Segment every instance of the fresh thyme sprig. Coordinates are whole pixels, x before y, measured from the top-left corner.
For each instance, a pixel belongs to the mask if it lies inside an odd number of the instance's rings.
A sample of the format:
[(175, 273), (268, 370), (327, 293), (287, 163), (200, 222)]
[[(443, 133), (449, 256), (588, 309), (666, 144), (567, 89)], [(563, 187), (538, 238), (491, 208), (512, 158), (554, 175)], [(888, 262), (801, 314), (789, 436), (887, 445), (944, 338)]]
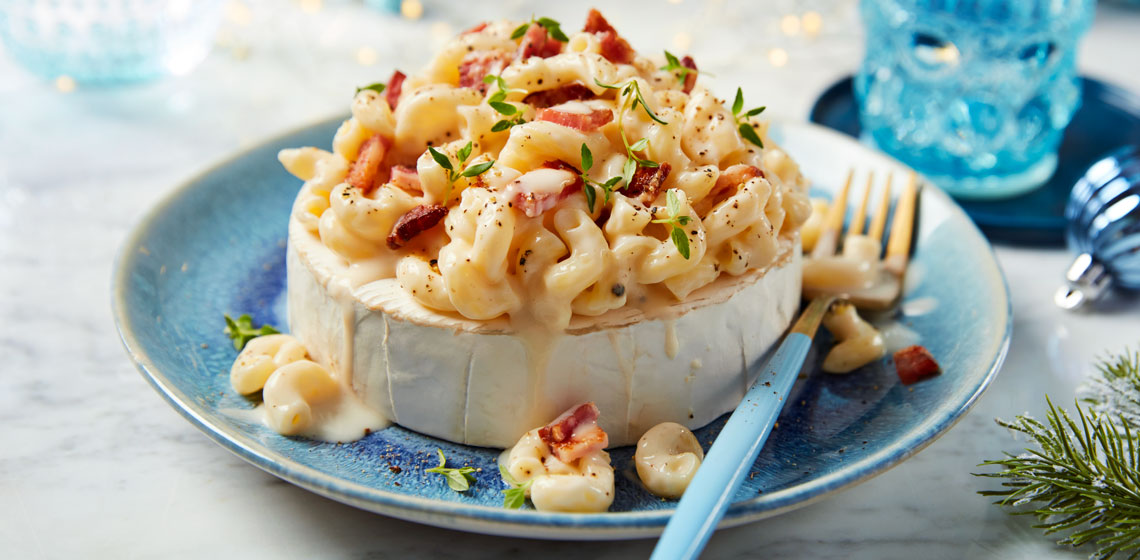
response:
[(604, 194), (604, 200), (603, 204), (609, 204), (615, 186), (622, 181), (622, 177), (613, 177), (603, 183), (596, 182), (589, 178), (587, 174), (593, 165), (593, 158), (592, 153), (586, 144), (582, 142), (581, 149), (581, 171), (580, 176), (583, 182), (583, 189), (590, 212), (594, 212), (596, 197), (595, 187), (601, 189)]
[(440, 462), (438, 466), (430, 469), (426, 469), (425, 472), (439, 474), (445, 476), (449, 487), (453, 490), (459, 492), (463, 492), (469, 489), (476, 481), (472, 473), (477, 469), (469, 466), (458, 468), (450, 468), (446, 467), (446, 460), (443, 451), (437, 448), (437, 452), (439, 457)]
[(570, 40), (561, 29), (559, 22), (550, 18), (544, 17), (535, 19), (533, 16), (531, 20), (517, 27), (510, 36), (511, 40), (516, 40), (524, 36), (531, 25), (536, 24), (546, 29), (551, 37), (560, 42), (566, 43)]
[(511, 487), (504, 490), (504, 494), (503, 507), (510, 509), (520, 509), (525, 503), (526, 497), (526, 493), (535, 480), (533, 478), (522, 484), (510, 474), (504, 466), (500, 464), (499, 469), (502, 477)]
[(761, 114), (766, 108), (766, 106), (757, 107), (749, 110), (742, 113), (744, 102), (741, 88), (738, 87), (732, 108), (732, 112), (734, 116), (739, 132), (743, 138), (760, 148), (764, 148), (762, 141), (756, 132), (750, 121), (751, 117)]
[(427, 148), (434, 161), (448, 172), (449, 187), (446, 198), (450, 198), (451, 192), (451, 187), (460, 177), (467, 178), (478, 176), (491, 168), (495, 160), (485, 161), (481, 163), (464, 167), (465, 162), (470, 156), (473, 146), (471, 141), (457, 151), (458, 166), (454, 165), (448, 156), (432, 147)]
[(657, 168), (659, 164), (651, 160), (638, 156), (636, 152), (645, 151), (649, 146), (649, 139), (643, 138), (630, 145), (624, 128), (623, 117), (626, 110), (635, 111), (640, 105), (648, 117), (654, 121), (664, 125), (669, 124), (659, 117), (646, 103), (636, 79), (631, 79), (622, 84), (606, 84), (595, 78), (595, 83), (602, 88), (620, 90), (621, 94), (626, 100), (620, 107), (618, 117), (619, 131), (627, 156), (627, 160), (623, 166), (622, 181), (625, 186), (629, 186), (638, 167)]
[(622, 180), (625, 186), (629, 186), (638, 167), (656, 168), (660, 166), (658, 163), (638, 156), (636, 152), (643, 151), (649, 148), (649, 142), (647, 138), (642, 138), (630, 146), (625, 134), (624, 127), (619, 127), (619, 131), (626, 151), (627, 157), (625, 164), (623, 166)]
[(664, 52), (667, 64), (659, 68), (659, 70), (671, 72), (678, 72), (678, 79), (680, 83), (684, 83), (690, 73), (694, 72), (693, 69), (683, 65), (681, 61), (674, 55), (666, 50)]
[(358, 94), (362, 91), (366, 90), (370, 90), (374, 91), (379, 94), (382, 94), (386, 88), (386, 84), (381, 82), (377, 82), (361, 87), (357, 87), (354, 95)]
[(1004, 479), (1001, 490), (981, 491), (982, 495), (998, 497), (996, 504), (1013, 507), (1029, 506), (1012, 513), (1036, 516), (1045, 534), (1064, 534), (1058, 544), (1077, 546), (1093, 542), (1098, 549), (1093, 558), (1107, 559), (1123, 553), (1130, 558), (1140, 558), (1140, 445), (1137, 420), (1140, 409), (1134, 390), (1140, 386), (1140, 353), (1125, 354), (1104, 360), (1099, 364), (1100, 378), (1089, 382), (1090, 391), (1082, 400), (1089, 405), (1085, 410), (1076, 402), (1074, 415), (1057, 407), (1047, 398), (1048, 408), (1046, 421), (1042, 422), (1027, 416), (1019, 416), (1013, 421), (997, 420), (998, 424), (1025, 435), (1034, 446), (1019, 455), (1008, 454), (1002, 459), (983, 462), (981, 466), (996, 466), (1004, 470), (994, 473), (981, 473), (976, 476)]
[(511, 89), (500, 75), (488, 75), (483, 78), (484, 84), (497, 84), (497, 90), (488, 100), (488, 104), (497, 112), (505, 116), (514, 118), (499, 120), (491, 128), (492, 132), (498, 132), (506, 130), (512, 127), (526, 122), (522, 115), (522, 111), (519, 107), (505, 101), (508, 94), (513, 93), (527, 93), (523, 89)]
[(690, 258), (690, 249), (688, 237), (682, 228), (690, 222), (692, 218), (687, 215), (680, 215), (681, 211), (680, 199), (677, 194), (677, 189), (669, 189), (667, 192), (667, 206), (669, 217), (654, 219), (651, 223), (661, 223), (670, 226), (670, 236), (679, 253), (687, 260)]
[[(632, 97), (633, 101), (628, 110), (635, 111), (639, 105), (643, 108), (646, 114), (654, 121), (664, 125), (669, 123), (660, 118), (649, 106), (645, 101), (637, 80), (632, 78), (622, 84), (606, 84), (602, 82), (595, 77), (594, 80), (598, 86), (607, 89), (620, 90), (621, 95), (628, 99)], [(622, 110), (626, 109), (623, 104)]]
[(279, 330), (272, 326), (267, 324), (257, 328), (253, 327), (251, 315), (247, 314), (240, 315), (235, 322), (228, 314), (224, 314), (226, 326), (223, 332), (233, 341), (234, 348), (240, 352), (251, 339), (261, 336), (273, 334), (279, 334)]
[(667, 64), (658, 68), (659, 70), (671, 72), (678, 72), (678, 80), (683, 85), (690, 73), (694, 73), (712, 76), (712, 74), (685, 66), (683, 62), (670, 52), (666, 50), (664, 52)]

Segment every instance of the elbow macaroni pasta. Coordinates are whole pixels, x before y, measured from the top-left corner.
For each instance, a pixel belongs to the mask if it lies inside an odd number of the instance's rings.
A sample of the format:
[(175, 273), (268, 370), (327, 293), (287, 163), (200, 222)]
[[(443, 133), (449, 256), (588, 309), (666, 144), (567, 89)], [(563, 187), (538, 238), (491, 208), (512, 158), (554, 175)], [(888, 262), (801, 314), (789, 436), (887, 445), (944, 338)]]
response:
[(614, 471), (608, 453), (602, 450), (595, 451), (568, 464), (558, 459), (539, 435), (539, 429), (534, 429), (524, 435), (509, 452), (505, 467), (514, 479), (522, 483), (534, 480), (526, 492), (537, 510), (544, 511), (577, 512), (600, 512), (608, 510), (614, 498)]
[(261, 391), (266, 410), (266, 418), (271, 428), (284, 435), (296, 435), (304, 433), (313, 427), (315, 419), (321, 409), (335, 404), (340, 394), (340, 386), (324, 367), (308, 359), (308, 351), (295, 337), (284, 334), (275, 334), (254, 338), (247, 343), (232, 366), (230, 374), (231, 384), (238, 393), (248, 395)]
[[(305, 182), (293, 212), (303, 226), (348, 263), (385, 262), (374, 279), (393, 277), (421, 306), (478, 320), (524, 315), (554, 330), (566, 328), (574, 315), (597, 316), (629, 304), (655, 286), (680, 301), (726, 274), (735, 276), (771, 266), (780, 256), (780, 239), (793, 239), (811, 212), (805, 182), (795, 162), (769, 140), (765, 123), (751, 121), (767, 148), (761, 149), (740, 138), (736, 116), (700, 83), (687, 92), (678, 74), (658, 69), (662, 62), (635, 54), (630, 64), (610, 61), (599, 34), (578, 32), (554, 56), (519, 58), (520, 40), (509, 37), (516, 24), (500, 21), (466, 33), (453, 40), (420, 75), (407, 78), (394, 109), (383, 94), (363, 89), (352, 100), (352, 115), (335, 134), (331, 153), (311, 147), (282, 151), (279, 157), (285, 168)], [(643, 140), (649, 144), (637, 156), (670, 167), (655, 197), (626, 191), (624, 182), (609, 196), (592, 186), (540, 193), (530, 207), (507, 186), (527, 183), (527, 173), (556, 163), (582, 170), (582, 146), (589, 147), (594, 164), (584, 175), (598, 185), (623, 174), (629, 146)], [(446, 207), (447, 217), (395, 250), (385, 242), (400, 218), (420, 205)], [(364, 143), (379, 134), (386, 146), (376, 188), (363, 191), (347, 182)], [(688, 221), (681, 229), (689, 243), (689, 257), (684, 257), (672, 240), (665, 190), (673, 190)], [(518, 110), (508, 118), (495, 107), (498, 84), (472, 83), (469, 73), (497, 71), (508, 89), (504, 99)], [(591, 98), (545, 108), (528, 95), (574, 86)], [(545, 117), (551, 111), (585, 114), (609, 111), (613, 118), (597, 126), (574, 127)], [(480, 162), (495, 161), (491, 168), (478, 176), (455, 178), (431, 156), (429, 146), (449, 156), (456, 172)], [(387, 179), (397, 165), (416, 170), (418, 186)], [(741, 165), (759, 170), (735, 183), (725, 171)], [(634, 82), (642, 95), (638, 104), (622, 89)], [(598, 204), (591, 209), (583, 189), (594, 189)], [(470, 142), (470, 157), (461, 164), (457, 155)], [(497, 122), (517, 118), (516, 125), (495, 130)], [(642, 103), (666, 124), (651, 119)]]

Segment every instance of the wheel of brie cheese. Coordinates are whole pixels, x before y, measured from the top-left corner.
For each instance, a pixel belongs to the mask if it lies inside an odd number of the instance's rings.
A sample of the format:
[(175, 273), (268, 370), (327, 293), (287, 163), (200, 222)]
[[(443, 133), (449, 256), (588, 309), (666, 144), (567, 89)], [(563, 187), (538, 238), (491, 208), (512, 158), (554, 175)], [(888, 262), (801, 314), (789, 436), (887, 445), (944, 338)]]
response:
[(767, 126), (737, 100), (728, 106), (699, 84), (692, 59), (641, 57), (597, 12), (592, 10), (582, 31), (570, 35), (548, 21), (485, 23), (457, 37), (416, 77), (396, 73), (388, 83), (359, 90), (329, 152), (310, 147), (283, 151), (279, 159), (304, 182), (290, 216), (287, 257), (289, 328), (315, 362), (326, 367), (353, 401), (410, 430), (469, 445), (509, 447), (524, 433), (577, 403), (594, 401), (611, 445), (632, 444), (652, 425), (672, 421), (696, 429), (735, 407), (751, 382), (750, 367), (772, 347), (798, 310), (801, 276), (798, 229), (810, 212), (805, 181), (794, 163), (767, 136)]

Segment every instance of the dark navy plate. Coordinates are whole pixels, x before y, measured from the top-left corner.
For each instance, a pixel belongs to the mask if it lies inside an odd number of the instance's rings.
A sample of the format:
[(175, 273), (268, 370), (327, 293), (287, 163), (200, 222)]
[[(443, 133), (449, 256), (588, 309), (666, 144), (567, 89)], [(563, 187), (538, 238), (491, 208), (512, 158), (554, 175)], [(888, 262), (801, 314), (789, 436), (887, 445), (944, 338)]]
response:
[[(1083, 101), (1066, 131), (1059, 149), (1057, 170), (1045, 185), (1039, 189), (1016, 197), (998, 200), (959, 200), (959, 204), (991, 240), (1025, 244), (1063, 245), (1066, 223), (1064, 211), (1071, 189), (1092, 164), (1123, 145), (1140, 143), (1140, 97), (1124, 89), (1087, 77), (1083, 81)], [(811, 121), (859, 138), (861, 133), (857, 103), (853, 93), (853, 77), (846, 77), (829, 87), (817, 100), (810, 113)]]
[[(137, 226), (121, 248), (112, 289), (114, 313), (125, 348), (146, 378), (173, 407), (215, 441), (254, 465), (302, 487), (350, 505), (396, 517), (456, 529), (526, 537), (604, 539), (649, 536), (660, 532), (676, 504), (650, 496), (638, 482), (631, 466), (632, 448), (611, 449), (617, 472), (616, 498), (610, 513), (564, 514), (505, 509), (495, 460), (500, 450), (456, 445), (393, 426), (353, 443), (337, 445), (277, 435), (251, 418), (252, 403), (229, 388), (228, 371), (236, 352), (223, 333), (222, 313), (251, 312), (257, 320), (284, 326), (285, 244), (289, 210), (300, 183), (281, 168), (276, 159), (278, 149), (305, 145), (328, 146), (340, 120), (320, 123), (277, 138), (218, 165), (175, 190)], [(940, 361), (946, 374), (911, 387), (900, 386), (892, 366), (881, 362), (846, 376), (811, 374), (800, 380), (778, 424), (723, 522), (734, 526), (795, 508), (878, 474), (912, 455), (954, 424), (974, 402), (995, 375), (1008, 345), (1011, 321), (1006, 285), (985, 239), (946, 194), (932, 188), (923, 195), (908, 310), (898, 327), (915, 333)], [(819, 190), (833, 190), (851, 165), (903, 172), (900, 164), (839, 134), (817, 126), (798, 124), (773, 127), (773, 137), (798, 159)], [(451, 463), (479, 466), (474, 487), (464, 494), (451, 491), (441, 476), (423, 472), (436, 464), (435, 449), (442, 448)], [(699, 440), (708, 446), (724, 420), (698, 431)], [(812, 355), (805, 371), (815, 372), (819, 357)]]

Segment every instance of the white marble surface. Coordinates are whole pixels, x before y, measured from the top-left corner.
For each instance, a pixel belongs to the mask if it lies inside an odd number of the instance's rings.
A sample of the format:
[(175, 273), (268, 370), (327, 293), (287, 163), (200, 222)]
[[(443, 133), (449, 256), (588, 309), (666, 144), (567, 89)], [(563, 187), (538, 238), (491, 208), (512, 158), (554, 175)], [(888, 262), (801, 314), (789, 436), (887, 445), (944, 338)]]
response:
[[(460, 7), (430, 10), (420, 22), (405, 24), (348, 2), (327, 2), (317, 15), (303, 12), (301, 3), (264, 0), (231, 8), (219, 48), (191, 75), (139, 86), (59, 92), (52, 84), (37, 81), (0, 54), (0, 408), (0, 556), (7, 558), (353, 558), (644, 557), (653, 542), (558, 543), (481, 536), (410, 524), (357, 510), (303, 491), (256, 469), (209, 441), (161, 400), (130, 364), (117, 339), (109, 308), (109, 282), (114, 254), (129, 228), (167, 191), (213, 162), (260, 139), (345, 110), (353, 86), (386, 78), (391, 67), (418, 68), (429, 56), (421, 47), (493, 13), (521, 17), (535, 10), (523, 2), (465, 2)], [(991, 418), (1043, 410), (1046, 392), (1063, 403), (1086, 374), (1088, 361), (1100, 353), (1140, 342), (1140, 303), (1134, 297), (1096, 314), (1064, 314), (1049, 302), (1069, 258), (1064, 251), (999, 246), (996, 251), (1010, 283), (1016, 320), (1009, 358), (993, 386), (958, 426), (916, 457), (868, 482), (791, 514), (715, 534), (706, 558), (1007, 558), (1084, 557), (1090, 552), (1057, 550), (1022, 518), (1007, 516), (975, 492), (993, 483), (970, 475), (980, 461), (1021, 445)], [(854, 1), (667, 2), (663, 0), (610, 7), (611, 17), (636, 46), (692, 51), (721, 92), (741, 83), (751, 99), (762, 98), (776, 116), (803, 119), (817, 92), (857, 65), (861, 33), (853, 18)], [(1103, 7), (1080, 56), (1082, 70), (1140, 92), (1140, 74), (1129, 70), (1140, 47), (1140, 13)], [(777, 16), (795, 6), (824, 13), (823, 33), (815, 40), (780, 35)], [(585, 8), (564, 3), (540, 10), (575, 27)], [(778, 46), (788, 50), (787, 66), (773, 67), (765, 53)]]

